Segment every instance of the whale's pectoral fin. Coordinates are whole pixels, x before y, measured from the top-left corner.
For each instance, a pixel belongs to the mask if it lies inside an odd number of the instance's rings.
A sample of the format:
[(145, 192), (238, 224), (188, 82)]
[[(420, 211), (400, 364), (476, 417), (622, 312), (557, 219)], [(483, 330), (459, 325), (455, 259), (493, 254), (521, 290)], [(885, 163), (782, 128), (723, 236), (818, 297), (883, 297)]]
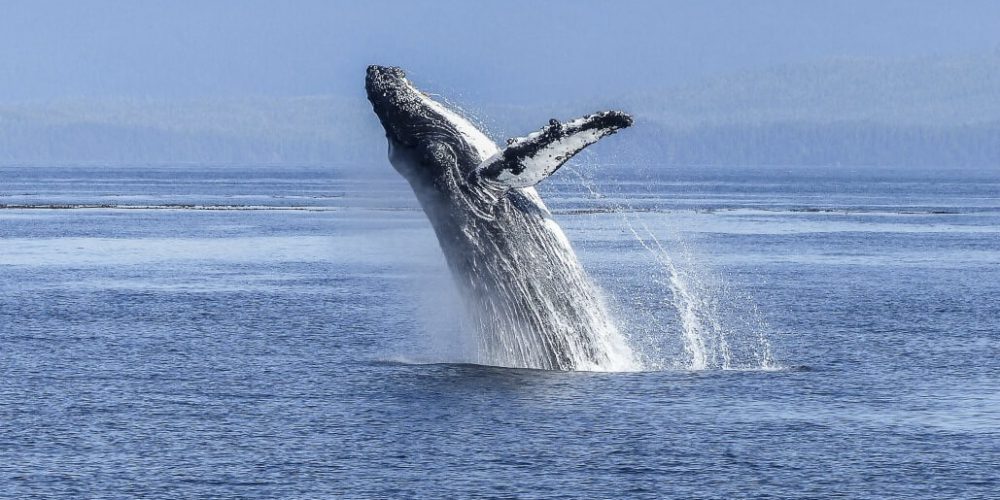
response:
[(561, 123), (554, 119), (539, 131), (520, 138), (510, 140), (506, 149), (484, 161), (471, 175), (471, 181), (488, 180), (509, 188), (520, 188), (532, 186), (553, 173), (570, 158), (587, 146), (596, 142), (600, 139), (632, 124), (632, 118), (623, 112), (615, 111), (607, 111), (589, 115), (566, 123)]

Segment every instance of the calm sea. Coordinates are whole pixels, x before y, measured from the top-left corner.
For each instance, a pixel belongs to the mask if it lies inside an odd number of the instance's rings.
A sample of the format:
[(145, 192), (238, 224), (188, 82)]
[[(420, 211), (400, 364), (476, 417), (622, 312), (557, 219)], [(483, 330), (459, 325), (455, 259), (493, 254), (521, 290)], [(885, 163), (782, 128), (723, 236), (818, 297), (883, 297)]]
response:
[(862, 498), (995, 498), (1000, 488), (1000, 169), (978, 171), (844, 168), (729, 168), (645, 169), (623, 178), (589, 167), (567, 168), (542, 186), (542, 194), (611, 305), (646, 370), (629, 373), (552, 372), (471, 365), (460, 348), (468, 335), (431, 229), (403, 181), (348, 176), (349, 168), (107, 167), (0, 168), (0, 497), (193, 497), (372, 498), (431, 497), (664, 498), (839, 497)]

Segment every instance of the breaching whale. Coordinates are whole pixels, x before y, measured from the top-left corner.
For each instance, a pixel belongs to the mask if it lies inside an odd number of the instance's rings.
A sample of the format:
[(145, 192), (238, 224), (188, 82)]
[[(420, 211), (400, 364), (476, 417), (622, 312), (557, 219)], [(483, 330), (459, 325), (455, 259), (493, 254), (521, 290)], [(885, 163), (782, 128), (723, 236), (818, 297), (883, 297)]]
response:
[(636, 361), (612, 319), (601, 293), (582, 268), (568, 240), (532, 186), (549, 176), (583, 148), (633, 123), (630, 116), (617, 110), (596, 113), (563, 123), (554, 119), (539, 131), (509, 141), (502, 150), (472, 123), (413, 86), (399, 67), (369, 66), (366, 77), (366, 93), (387, 135), (390, 164), (408, 181), (432, 225), (455, 282), (477, 331), (477, 362), (501, 366), (561, 370), (626, 370), (636, 368)]

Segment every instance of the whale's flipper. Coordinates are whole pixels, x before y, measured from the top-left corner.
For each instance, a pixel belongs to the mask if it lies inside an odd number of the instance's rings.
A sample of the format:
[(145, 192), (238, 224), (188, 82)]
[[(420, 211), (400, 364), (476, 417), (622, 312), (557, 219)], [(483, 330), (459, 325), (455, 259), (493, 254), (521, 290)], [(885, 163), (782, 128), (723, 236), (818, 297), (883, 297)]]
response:
[(587, 146), (596, 142), (600, 139), (632, 124), (632, 118), (623, 112), (615, 111), (608, 111), (588, 115), (566, 123), (561, 123), (554, 119), (539, 131), (520, 138), (510, 140), (506, 149), (484, 161), (471, 175), (471, 181), (488, 180), (508, 188), (521, 188), (533, 186), (554, 172), (570, 158)]

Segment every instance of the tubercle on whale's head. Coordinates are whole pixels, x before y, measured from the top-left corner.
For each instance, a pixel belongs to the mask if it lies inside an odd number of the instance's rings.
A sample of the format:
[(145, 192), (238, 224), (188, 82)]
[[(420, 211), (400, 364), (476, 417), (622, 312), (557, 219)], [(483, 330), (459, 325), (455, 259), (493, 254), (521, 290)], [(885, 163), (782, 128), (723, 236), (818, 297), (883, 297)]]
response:
[(404, 88), (406, 84), (406, 75), (404, 71), (398, 67), (372, 65), (367, 67), (366, 76), (366, 89), (369, 99), (374, 105), (384, 102), (396, 96), (389, 93), (395, 94)]
[(405, 133), (406, 126), (412, 124), (417, 120), (420, 109), (419, 100), (415, 94), (416, 90), (407, 82), (405, 72), (397, 67), (393, 67), (372, 65), (367, 68), (365, 85), (367, 96), (386, 132), (388, 138), (407, 146), (415, 146), (410, 134)]

